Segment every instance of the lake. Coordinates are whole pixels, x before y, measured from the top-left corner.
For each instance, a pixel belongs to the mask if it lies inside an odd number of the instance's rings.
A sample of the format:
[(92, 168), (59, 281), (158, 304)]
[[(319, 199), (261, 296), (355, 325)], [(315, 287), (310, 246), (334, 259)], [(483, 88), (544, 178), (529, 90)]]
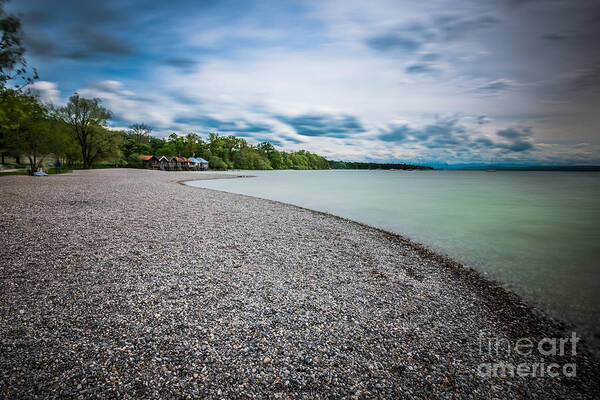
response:
[(575, 323), (578, 331), (598, 341), (600, 314), (600, 172), (454, 171), (405, 171), (363, 170), (287, 171), (247, 171), (256, 178), (199, 181), (187, 182), (190, 185), (276, 200), (334, 214), (404, 235), (479, 271), (515, 291), (553, 316)]

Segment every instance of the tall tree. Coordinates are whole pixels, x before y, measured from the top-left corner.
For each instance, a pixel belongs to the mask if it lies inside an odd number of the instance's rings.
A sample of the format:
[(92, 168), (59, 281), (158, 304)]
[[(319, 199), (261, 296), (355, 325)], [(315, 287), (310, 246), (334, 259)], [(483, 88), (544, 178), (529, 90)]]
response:
[(4, 9), (7, 0), (0, 0), (0, 31), (1, 35), (0, 40), (0, 87), (4, 87), (9, 80), (14, 80), (18, 79), (17, 86), (23, 87), (37, 78), (37, 72), (33, 69), (33, 76), (27, 76), (27, 64), (24, 55), (25, 49), (21, 42), (21, 23), (18, 17), (6, 13)]
[(81, 153), (84, 169), (89, 169), (99, 158), (114, 150), (110, 146), (114, 145), (114, 140), (107, 140), (107, 136), (112, 136), (104, 129), (107, 119), (112, 118), (112, 113), (107, 109), (101, 106), (101, 100), (97, 98), (89, 99), (83, 98), (76, 93), (70, 97), (67, 106), (56, 108), (56, 116), (70, 127), (81, 149)]
[[(27, 156), (29, 161), (30, 171), (34, 172), (40, 168), (46, 156), (53, 151), (58, 134), (56, 122), (50, 119), (48, 110), (34, 95), (18, 93), (13, 90), (6, 90), (3, 94), (1, 104), (3, 118), (10, 123), (1, 125), (8, 134), (8, 148)], [(7, 96), (10, 92), (13, 96)]]
[(183, 152), (185, 148), (184, 138), (180, 136), (175, 133), (172, 133), (168, 138), (168, 144), (171, 149), (172, 153), (176, 156), (180, 157), (183, 156)]
[[(21, 42), (21, 22), (16, 16), (7, 14), (4, 8), (7, 0), (0, 0), (0, 92), (1, 100), (5, 106), (7, 98), (10, 102), (15, 99), (20, 89), (37, 78), (37, 71), (33, 70), (33, 76), (27, 76), (26, 62), (24, 55), (25, 49)], [(3, 164), (5, 153), (10, 144), (8, 138), (12, 133), (10, 129), (7, 129), (7, 125), (14, 125), (15, 121), (8, 121), (6, 118), (8, 114), (0, 108), (0, 129), (0, 150)], [(18, 86), (14, 89), (7, 88), (7, 84), (11, 79)], [(17, 160), (19, 159), (19, 154), (15, 153)]]
[(63, 121), (53, 118), (50, 114), (52, 140), (51, 141), (51, 153), (53, 153), (55, 157), (55, 165), (59, 166), (63, 164), (68, 165), (72, 165), (73, 161), (77, 160), (80, 155), (79, 147), (70, 131), (70, 129)]
[(129, 126), (129, 133), (134, 140), (136, 144), (147, 144), (150, 140), (150, 135), (154, 128), (144, 123), (136, 123)]
[(184, 149), (183, 156), (186, 157), (191, 157), (195, 156), (195, 149), (196, 145), (200, 139), (198, 135), (194, 133), (189, 133), (185, 136), (184, 141)]

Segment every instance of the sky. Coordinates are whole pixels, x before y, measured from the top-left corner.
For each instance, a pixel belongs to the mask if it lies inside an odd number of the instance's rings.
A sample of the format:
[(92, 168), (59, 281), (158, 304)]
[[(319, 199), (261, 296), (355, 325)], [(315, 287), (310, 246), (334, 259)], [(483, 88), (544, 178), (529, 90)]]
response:
[(597, 1), (571, 0), (328, 1), (108, 0), (94, 2), (77, 0), (14, 0), (5, 7), (22, 18), (28, 65), (37, 68), (40, 78), (32, 87), (44, 101), (63, 105), (74, 92), (86, 97), (99, 97), (115, 116), (108, 124), (119, 129), (141, 121), (152, 126), (157, 137), (193, 132), (205, 136), (211, 131), (239, 136), (254, 144), (266, 140), (285, 151), (305, 149), (335, 160), (463, 164), (600, 164), (600, 19), (600, 5)]

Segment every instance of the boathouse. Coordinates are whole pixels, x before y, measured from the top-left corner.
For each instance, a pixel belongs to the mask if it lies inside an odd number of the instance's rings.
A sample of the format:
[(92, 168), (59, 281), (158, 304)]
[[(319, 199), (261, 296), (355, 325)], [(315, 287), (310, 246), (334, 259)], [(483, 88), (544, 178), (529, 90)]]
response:
[(141, 155), (137, 158), (140, 160), (144, 163), (144, 167), (150, 169), (158, 169), (160, 168), (160, 164), (159, 160), (156, 156), (152, 155)]
[(209, 165), (208, 161), (200, 157), (191, 157), (188, 159), (190, 162), (190, 167), (197, 170), (207, 170)]
[(159, 159), (158, 157), (159, 162), (159, 166), (160, 170), (168, 170), (169, 168), (169, 160), (167, 157), (163, 156), (162, 155)]

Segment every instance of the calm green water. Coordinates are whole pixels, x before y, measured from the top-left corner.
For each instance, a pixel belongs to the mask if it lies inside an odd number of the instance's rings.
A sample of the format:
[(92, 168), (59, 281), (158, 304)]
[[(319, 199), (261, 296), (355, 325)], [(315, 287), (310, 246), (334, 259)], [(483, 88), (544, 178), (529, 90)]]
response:
[(576, 323), (579, 330), (592, 337), (600, 332), (600, 172), (548, 172), (420, 171), (339, 171), (250, 171), (257, 178), (226, 180), (195, 181), (191, 185), (277, 200), (345, 217), (402, 234), (466, 264), (501, 282), (547, 310), (552, 315)]

